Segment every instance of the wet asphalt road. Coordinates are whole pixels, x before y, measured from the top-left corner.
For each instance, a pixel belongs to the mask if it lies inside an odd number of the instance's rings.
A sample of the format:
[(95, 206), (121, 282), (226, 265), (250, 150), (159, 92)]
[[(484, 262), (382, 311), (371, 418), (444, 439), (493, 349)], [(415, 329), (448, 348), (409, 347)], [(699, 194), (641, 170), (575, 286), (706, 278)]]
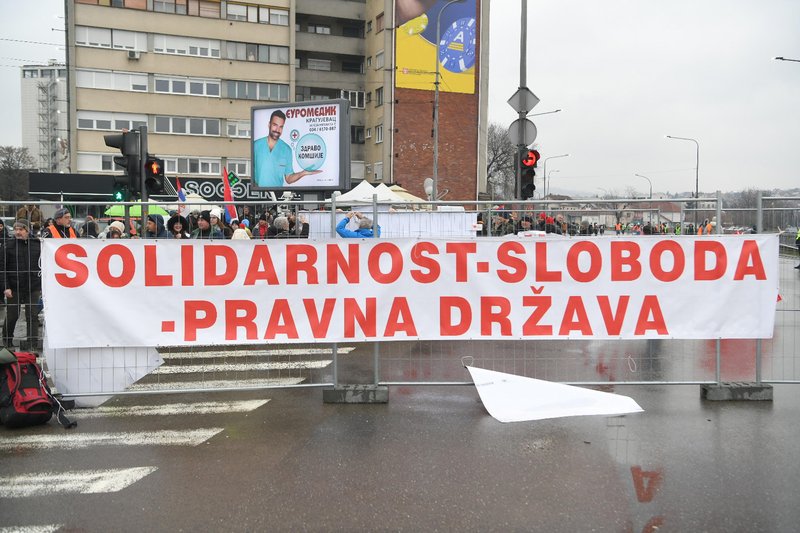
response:
[[(621, 531), (797, 531), (800, 518), (798, 483), (800, 476), (800, 386), (776, 386), (774, 403), (716, 403), (701, 401), (698, 386), (624, 386), (615, 391), (635, 398), (646, 412), (624, 417), (584, 417), (501, 425), (485, 412), (473, 387), (392, 388), (388, 405), (324, 405), (319, 389), (310, 389), (210, 395), (213, 401), (267, 398), (271, 401), (247, 413), (109, 417), (74, 416), (80, 423), (74, 435), (222, 427), (222, 431), (195, 446), (136, 445), (94, 445), (81, 449), (3, 449), (0, 458), (0, 476), (5, 480), (26, 474), (115, 468), (158, 467), (153, 472), (117, 492), (0, 497), (0, 528), (52, 524), (64, 531)], [(126, 397), (112, 402), (115, 406), (207, 401), (209, 395)], [(48, 426), (11, 432), (0, 427), (0, 446), (10, 438), (66, 433), (52, 422)]]

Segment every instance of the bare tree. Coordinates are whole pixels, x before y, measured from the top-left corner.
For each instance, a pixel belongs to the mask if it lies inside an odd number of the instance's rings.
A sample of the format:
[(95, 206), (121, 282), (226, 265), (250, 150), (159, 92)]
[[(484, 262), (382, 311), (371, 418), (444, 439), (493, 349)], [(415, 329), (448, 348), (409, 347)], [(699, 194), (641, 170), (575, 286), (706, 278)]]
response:
[(35, 163), (33, 159), (30, 155), (27, 148), (23, 148), (11, 146), (0, 146), (0, 198), (4, 200), (24, 200), (28, 198), (29, 186), (28, 173), (35, 168)]
[(513, 199), (515, 192), (515, 177), (514, 160), (516, 152), (516, 148), (510, 141), (507, 128), (497, 123), (490, 123), (488, 130), (487, 171), (487, 178), (490, 189), (494, 197), (502, 199)]

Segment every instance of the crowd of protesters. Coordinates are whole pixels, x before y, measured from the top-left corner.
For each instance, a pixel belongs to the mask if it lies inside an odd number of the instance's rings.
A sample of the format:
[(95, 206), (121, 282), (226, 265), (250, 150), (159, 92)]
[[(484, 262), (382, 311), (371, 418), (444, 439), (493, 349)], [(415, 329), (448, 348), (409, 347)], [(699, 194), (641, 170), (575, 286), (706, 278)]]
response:
[[(586, 221), (574, 222), (568, 222), (562, 214), (552, 215), (542, 212), (537, 215), (515, 211), (499, 209), (494, 209), (488, 213), (488, 217), (483, 213), (478, 214), (478, 221), (483, 223), (481, 235), (486, 236), (501, 236), (524, 233), (530, 231), (538, 231), (554, 234), (576, 236), (603, 236), (608, 231), (614, 231), (616, 235), (665, 235), (670, 234), (681, 235), (682, 230), (681, 224), (673, 224), (650, 222), (638, 223), (634, 222), (626, 223), (617, 222), (613, 227), (608, 227), (604, 224)], [(698, 226), (697, 234), (711, 234), (716, 223), (706, 220), (703, 224)], [(695, 227), (690, 224), (683, 230), (688, 234), (695, 234)]]

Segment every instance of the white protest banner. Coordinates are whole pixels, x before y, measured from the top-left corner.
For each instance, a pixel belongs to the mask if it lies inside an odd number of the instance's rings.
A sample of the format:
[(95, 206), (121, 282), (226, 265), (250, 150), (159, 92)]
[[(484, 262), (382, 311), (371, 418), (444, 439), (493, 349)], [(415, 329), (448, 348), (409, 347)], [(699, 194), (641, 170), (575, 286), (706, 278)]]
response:
[(71, 347), (253, 344), (274, 341), (284, 343), (427, 339), (531, 339), (770, 338), (773, 333), (778, 285), (778, 238), (774, 235), (698, 237), (648, 237), (540, 240), (480, 238), (472, 240), (416, 239), (217, 241), (139, 240), (123, 241), (45, 240), (42, 254), (46, 325), (51, 348)]

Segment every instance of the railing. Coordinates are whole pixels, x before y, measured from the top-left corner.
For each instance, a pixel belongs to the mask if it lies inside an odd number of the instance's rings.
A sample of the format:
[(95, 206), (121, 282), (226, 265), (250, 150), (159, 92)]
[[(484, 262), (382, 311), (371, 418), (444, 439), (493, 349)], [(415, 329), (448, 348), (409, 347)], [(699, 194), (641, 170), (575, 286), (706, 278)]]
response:
[[(699, 199), (701, 203), (715, 202), (716, 210), (698, 210), (698, 220), (712, 220), (713, 233), (749, 233), (754, 225), (767, 234), (794, 228), (792, 233), (781, 233), (779, 267), (781, 300), (778, 305), (773, 338), (756, 340), (717, 339), (699, 340), (658, 339), (640, 340), (453, 340), (292, 344), (266, 343), (262, 345), (48, 350), (41, 341), (48, 324), (19, 320), (10, 338), (12, 343), (28, 349), (43, 350), (48, 368), (72, 396), (254, 389), (281, 387), (327, 387), (341, 383), (364, 382), (394, 386), (470, 384), (461, 359), (472, 356), (477, 366), (559, 382), (608, 385), (624, 383), (697, 384), (752, 380), (775, 383), (800, 383), (800, 269), (793, 268), (800, 262), (794, 240), (800, 215), (800, 199), (762, 197), (759, 208), (726, 209), (716, 198)], [(657, 201), (638, 199), (600, 199), (541, 202), (515, 202), (501, 206), (492, 202), (379, 202), (374, 198), (357, 203), (292, 201), (262, 204), (235, 202), (240, 213), (246, 204), (255, 215), (249, 229), (260, 239), (259, 218), (263, 211), (269, 223), (282, 213), (300, 222), (290, 230), (296, 238), (336, 239), (335, 226), (342, 215), (339, 208), (360, 210), (382, 228), (382, 240), (400, 237), (474, 239), (514, 232), (550, 232), (571, 239), (618, 238), (612, 220), (625, 220), (625, 238), (652, 235), (675, 238), (675, 225), (680, 225), (682, 238), (695, 214), (688, 208), (696, 199), (669, 200), (680, 209), (665, 210)], [(98, 235), (117, 217), (106, 216), (107, 204), (97, 202), (71, 202), (78, 233), (90, 233), (91, 217), (98, 222)], [(12, 301), (3, 306), (4, 324), (20, 310), (40, 318), (41, 304), (34, 289), (17, 309)], [(137, 205), (129, 202), (125, 234), (142, 235), (141, 219), (134, 216)], [(26, 202), (0, 203), (0, 214), (8, 227)], [(634, 224), (633, 213), (645, 213), (655, 208), (662, 225), (656, 233), (654, 224)], [(35, 202), (42, 215), (39, 227), (61, 204), (57, 202)], [(103, 328), (103, 318), (75, 301), (75, 311)], [(212, 207), (222, 210), (222, 203), (188, 205), (189, 213)], [(181, 206), (159, 204), (169, 212)], [(125, 312), (124, 302), (120, 302), (120, 314)], [(30, 225), (35, 235), (36, 221)]]

